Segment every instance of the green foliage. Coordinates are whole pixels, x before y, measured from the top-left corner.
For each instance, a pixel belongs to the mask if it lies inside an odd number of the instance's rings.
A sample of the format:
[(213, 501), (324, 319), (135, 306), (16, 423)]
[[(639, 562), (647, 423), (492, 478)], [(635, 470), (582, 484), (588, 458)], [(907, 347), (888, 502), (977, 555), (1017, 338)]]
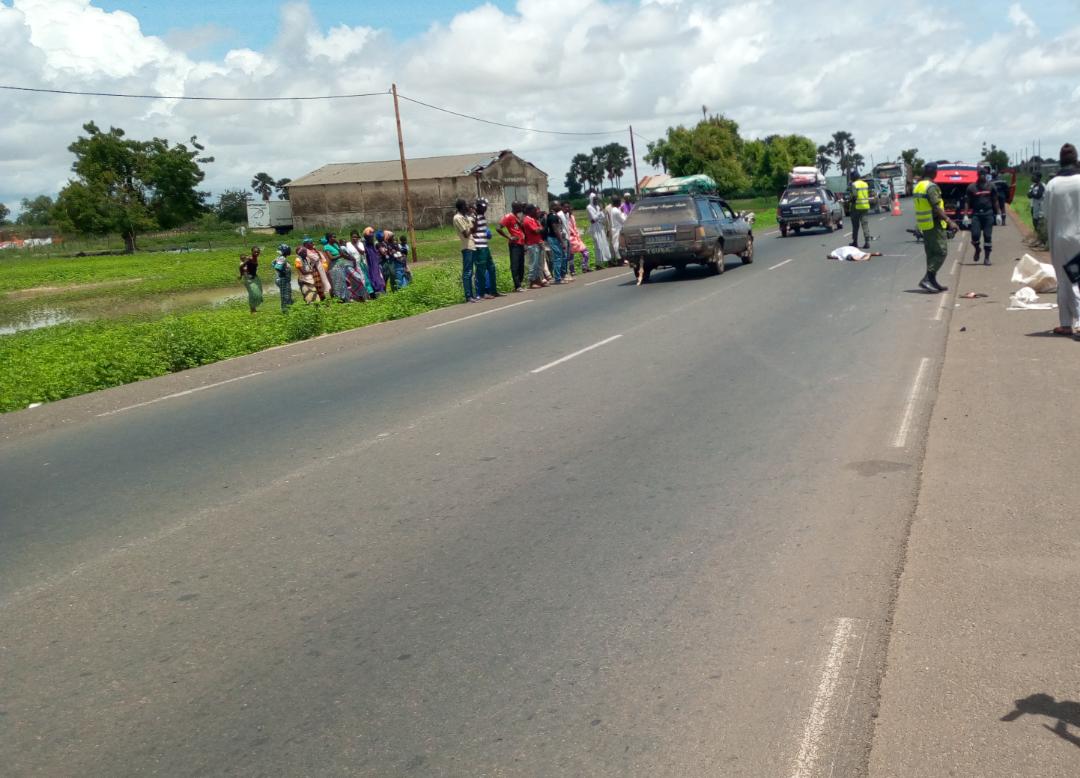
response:
[(204, 209), (203, 195), (194, 189), (205, 177), (199, 165), (213, 161), (213, 157), (202, 157), (203, 148), (193, 136), (190, 150), (184, 143), (172, 147), (167, 140), (157, 138), (144, 142), (127, 138), (123, 130), (115, 127), (104, 133), (93, 121), (82, 126), (87, 136), (80, 136), (68, 148), (76, 156), (72, 168), (76, 176), (60, 193), (54, 213), (61, 226), (85, 234), (121, 233), (128, 252), (135, 251), (136, 234), (156, 227), (167, 228), (188, 222)]
[(922, 177), (925, 160), (917, 156), (918, 152), (918, 148), (914, 148), (901, 151), (901, 158), (912, 170), (915, 177)]
[(258, 172), (253, 178), (250, 185), (253, 191), (265, 201), (270, 201), (276, 183), (274, 179), (265, 172)]
[(287, 185), (291, 183), (292, 179), (286, 177), (278, 180), (275, 184), (276, 191), (280, 199), (285, 200), (289, 200), (289, 193), (287, 188)]
[(20, 206), (20, 213), (15, 223), (21, 226), (40, 226), (52, 224), (53, 219), (53, 209), (55, 204), (52, 198), (47, 195), (40, 195), (32, 199), (22, 198)]
[(8, 224), (8, 218), (10, 215), (10, 209), (4, 204), (0, 202), (0, 224)]
[(719, 115), (706, 118), (690, 130), (682, 126), (669, 128), (666, 138), (649, 144), (645, 158), (650, 164), (661, 167), (674, 176), (685, 176), (703, 173), (713, 178), (722, 192), (743, 192), (750, 186), (751, 180), (745, 171), (741, 161), (743, 142), (739, 134), (737, 123)]
[(982, 157), (994, 170), (999, 171), (1009, 168), (1009, 157), (1008, 152), (1000, 149), (992, 143), (988, 149), (984, 142), (981, 152)]
[(221, 221), (237, 224), (246, 222), (247, 216), (246, 207), (252, 196), (248, 193), (238, 190), (228, 190), (220, 195), (218, 202), (213, 210)]

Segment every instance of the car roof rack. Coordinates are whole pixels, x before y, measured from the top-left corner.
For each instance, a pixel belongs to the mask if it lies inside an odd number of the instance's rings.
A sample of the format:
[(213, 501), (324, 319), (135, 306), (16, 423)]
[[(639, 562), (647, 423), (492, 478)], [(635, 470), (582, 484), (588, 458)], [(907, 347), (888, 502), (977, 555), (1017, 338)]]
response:
[(703, 174), (671, 178), (659, 185), (642, 190), (642, 196), (647, 197), (678, 194), (701, 194), (714, 195), (718, 194), (718, 187), (716, 183), (710, 176)]

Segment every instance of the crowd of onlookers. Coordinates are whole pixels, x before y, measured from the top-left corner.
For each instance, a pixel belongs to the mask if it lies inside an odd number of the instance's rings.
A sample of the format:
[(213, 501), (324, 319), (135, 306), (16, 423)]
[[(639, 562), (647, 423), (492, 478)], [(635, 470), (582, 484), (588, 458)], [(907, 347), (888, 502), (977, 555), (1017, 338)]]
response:
[[(306, 236), (295, 250), (287, 244), (281, 244), (271, 266), (275, 272), (275, 282), (280, 291), (281, 310), (285, 313), (293, 303), (292, 275), (295, 268), (299, 291), (305, 303), (326, 300), (337, 300), (343, 302), (361, 302), (376, 298), (385, 293), (407, 288), (412, 277), (408, 264), (410, 248), (405, 240), (397, 238), (392, 231), (368, 227), (362, 232), (352, 230), (349, 240), (342, 241), (331, 231), (318, 241)], [(253, 247), (250, 254), (241, 258), (239, 273), (248, 293), (249, 308), (254, 314), (263, 298), (261, 281), (258, 274), (259, 247)]]
[[(595, 258), (590, 251), (570, 202), (553, 203), (547, 212), (535, 205), (515, 202), (494, 228), (508, 243), (509, 261), (514, 293), (574, 281), (577, 274), (622, 263), (619, 250), (621, 229), (634, 205), (629, 193), (613, 198), (605, 207), (596, 193), (592, 193), (586, 210)], [(326, 300), (359, 303), (408, 286), (412, 278), (408, 263), (410, 246), (391, 231), (368, 227), (361, 233), (353, 229), (348, 240), (341, 240), (331, 231), (317, 241), (306, 236), (296, 248), (281, 243), (271, 264), (280, 293), (281, 310), (286, 313), (293, 302), (293, 271), (304, 303)], [(496, 269), (490, 245), (493, 234), (487, 217), (488, 201), (481, 198), (472, 203), (458, 199), (452, 223), (461, 244), (463, 289), (466, 303), (502, 296), (497, 287)], [(254, 246), (249, 254), (241, 257), (239, 275), (247, 290), (249, 308), (254, 314), (263, 300), (263, 284), (258, 274), (261, 249)]]
[[(513, 202), (510, 211), (499, 220), (495, 228), (498, 234), (507, 240), (513, 292), (542, 288), (551, 284), (574, 282), (579, 266), (581, 272), (622, 263), (619, 251), (620, 232), (633, 205), (629, 194), (613, 198), (606, 207), (601, 206), (599, 195), (592, 193), (586, 211), (596, 256), (594, 262), (569, 202), (553, 203), (547, 212), (532, 204)], [(460, 241), (462, 256), (462, 283), (465, 302), (473, 302), (498, 296), (495, 267), (490, 248), (492, 234), (487, 215), (489, 202), (481, 197), (471, 204), (462, 198), (456, 202), (453, 227)], [(580, 255), (580, 266), (575, 260)]]

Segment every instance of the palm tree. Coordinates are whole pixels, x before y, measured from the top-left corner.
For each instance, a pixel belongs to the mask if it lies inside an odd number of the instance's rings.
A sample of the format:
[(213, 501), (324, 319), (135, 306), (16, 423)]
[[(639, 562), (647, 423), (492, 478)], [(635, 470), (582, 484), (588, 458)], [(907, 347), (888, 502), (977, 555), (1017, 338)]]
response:
[(274, 186), (280, 199), (285, 200), (289, 199), (288, 189), (285, 187), (291, 182), (291, 178), (282, 178), (277, 181)]
[(829, 145), (820, 145), (817, 149), (817, 156), (816, 165), (823, 175), (827, 174), (833, 165), (833, 161), (830, 156), (831, 151)]
[(264, 172), (259, 172), (252, 178), (251, 187), (265, 202), (270, 200), (276, 183), (274, 179)]
[(832, 140), (829, 145), (831, 151), (839, 160), (839, 166), (842, 172), (846, 175), (852, 170), (851, 158), (855, 151), (856, 145), (852, 134), (846, 131), (838, 131), (833, 134)]

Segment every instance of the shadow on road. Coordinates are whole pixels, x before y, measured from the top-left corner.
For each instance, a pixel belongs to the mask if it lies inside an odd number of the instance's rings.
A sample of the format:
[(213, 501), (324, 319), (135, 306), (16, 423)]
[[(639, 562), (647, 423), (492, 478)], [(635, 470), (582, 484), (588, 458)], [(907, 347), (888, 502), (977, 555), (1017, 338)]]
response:
[(1043, 693), (1037, 693), (1015, 701), (1015, 708), (1000, 719), (1004, 722), (1015, 721), (1025, 714), (1045, 716), (1056, 720), (1055, 725), (1051, 726), (1044, 723), (1043, 726), (1062, 739), (1080, 747), (1080, 737), (1068, 731), (1068, 726), (1080, 727), (1080, 702), (1068, 700), (1056, 701), (1053, 696)]

